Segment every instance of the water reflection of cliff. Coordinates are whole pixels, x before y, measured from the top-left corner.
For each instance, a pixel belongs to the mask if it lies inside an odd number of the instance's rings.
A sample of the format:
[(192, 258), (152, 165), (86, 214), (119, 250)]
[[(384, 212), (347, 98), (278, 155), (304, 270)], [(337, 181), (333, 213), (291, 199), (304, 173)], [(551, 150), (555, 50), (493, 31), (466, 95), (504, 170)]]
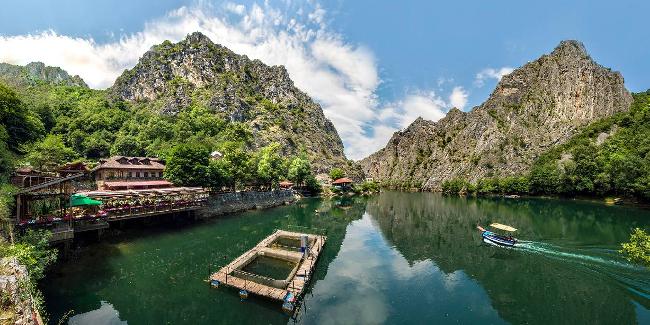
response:
[[(338, 254), (346, 234), (346, 229), (350, 222), (360, 219), (366, 211), (367, 199), (362, 197), (349, 197), (345, 198), (326, 200), (305, 200), (290, 208), (287, 219), (283, 223), (282, 227), (289, 230), (311, 232), (319, 232), (323, 231), (327, 236), (327, 242), (323, 251), (320, 255), (314, 276), (314, 282), (324, 278), (327, 274), (329, 264)], [(302, 226), (298, 228), (290, 228), (294, 225)]]
[(505, 320), (514, 323), (588, 323), (626, 324), (634, 323), (636, 318), (632, 300), (648, 300), (638, 296), (632, 297), (627, 289), (608, 275), (597, 272), (587, 266), (568, 263), (560, 259), (554, 259), (538, 254), (481, 246), (479, 234), (475, 229), (476, 224), (497, 221), (514, 225), (521, 230), (519, 234), (522, 238), (535, 240), (554, 239), (567, 244), (588, 246), (594, 243), (613, 245), (625, 236), (630, 227), (641, 221), (628, 213), (621, 219), (620, 210), (605, 210), (593, 204), (550, 200), (510, 200), (445, 198), (429, 193), (402, 193), (388, 192), (369, 200), (367, 209), (377, 223), (383, 234), (410, 263), (430, 259), (445, 273), (461, 270), (480, 283), (491, 298), (493, 306)]

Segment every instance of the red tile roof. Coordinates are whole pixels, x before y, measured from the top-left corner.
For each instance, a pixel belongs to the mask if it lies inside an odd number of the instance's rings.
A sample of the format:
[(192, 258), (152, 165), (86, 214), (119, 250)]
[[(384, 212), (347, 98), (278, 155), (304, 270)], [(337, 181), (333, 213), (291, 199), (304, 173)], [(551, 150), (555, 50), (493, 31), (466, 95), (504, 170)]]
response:
[(135, 169), (158, 170), (164, 170), (165, 166), (158, 158), (142, 157), (113, 156), (107, 159), (100, 160), (100, 164), (94, 170), (105, 169)]
[(333, 185), (344, 184), (352, 183), (354, 182), (350, 179), (345, 177), (343, 178), (339, 178), (332, 182)]

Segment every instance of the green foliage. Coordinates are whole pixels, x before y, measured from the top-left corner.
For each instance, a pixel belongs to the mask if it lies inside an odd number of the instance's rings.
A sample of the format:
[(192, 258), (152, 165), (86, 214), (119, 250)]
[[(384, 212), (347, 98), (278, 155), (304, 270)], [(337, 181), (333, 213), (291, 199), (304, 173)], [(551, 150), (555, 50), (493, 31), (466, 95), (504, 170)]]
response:
[(530, 189), (530, 183), (527, 177), (506, 177), (505, 178), (501, 178), (496, 181), (498, 185), (498, 189), (499, 193), (506, 194), (525, 194), (529, 193)]
[(463, 179), (454, 179), (444, 182), (442, 186), (443, 193), (448, 194), (477, 194), (481, 195), (492, 194), (528, 194), (530, 191), (530, 180), (526, 177), (504, 177), (502, 178), (495, 177), (480, 179), (475, 185)]
[(456, 178), (451, 180), (443, 182), (442, 187), (442, 192), (447, 195), (452, 194), (463, 194), (467, 193), (467, 190), (470, 185), (471, 184), (467, 181), (459, 178)]
[(57, 250), (50, 247), (49, 244), (50, 232), (46, 230), (28, 230), (24, 235), (20, 236), (15, 244), (11, 245), (4, 245), (0, 246), (0, 256), (5, 257), (16, 257), (20, 263), (26, 267), (29, 273), (31, 280), (35, 282), (43, 278), (46, 268), (57, 260)]
[(16, 190), (13, 186), (6, 184), (2, 184), (0, 181), (0, 220), (8, 220), (11, 215), (10, 209), (11, 210), (13, 202), (13, 194)]
[(314, 175), (311, 172), (305, 177), (304, 188), (313, 195), (315, 195), (319, 194), (322, 190), (322, 188), (320, 184), (316, 179)]
[(43, 124), (35, 113), (30, 110), (19, 98), (17, 94), (11, 89), (0, 83), (0, 140), (7, 149), (16, 152), (22, 152), (22, 145), (37, 139), (45, 133)]
[(343, 170), (339, 168), (334, 168), (330, 170), (329, 175), (332, 180), (343, 178), (345, 175)]
[(189, 144), (181, 144), (174, 147), (168, 160), (166, 166), (164, 173), (164, 177), (173, 183), (180, 186), (201, 186), (206, 184), (208, 174), (209, 156), (210, 153), (208, 149), (198, 144), (191, 143)]
[(367, 195), (377, 193), (380, 191), (380, 187), (379, 183), (372, 181), (364, 181), (364, 182), (354, 187), (354, 191), (355, 193)]
[(40, 141), (31, 146), (25, 160), (32, 166), (40, 170), (53, 170), (57, 167), (67, 162), (74, 160), (77, 156), (73, 149), (66, 146), (61, 136), (57, 135), (52, 135), (50, 134)]
[(650, 235), (643, 230), (638, 228), (635, 228), (630, 237), (629, 242), (622, 244), (622, 248), (620, 251), (629, 261), (640, 264), (650, 267)]
[(311, 167), (309, 161), (303, 156), (295, 157), (291, 162), (289, 166), (288, 174), (288, 178), (296, 184), (299, 185), (303, 185), (307, 179), (311, 174)]
[(261, 149), (259, 156), (259, 160), (257, 163), (257, 176), (262, 182), (274, 185), (278, 183), (278, 181), (286, 176), (287, 172), (285, 169), (286, 164), (284, 160), (280, 155), (280, 146), (278, 143), (274, 143)]
[(210, 161), (208, 168), (208, 173), (207, 182), (205, 186), (210, 188), (214, 191), (218, 191), (225, 187), (231, 186), (234, 182), (232, 173), (233, 169), (228, 160), (224, 159)]
[[(534, 162), (529, 176), (531, 193), (540, 194), (549, 194), (572, 195), (580, 194), (601, 195), (617, 195), (634, 196), (646, 200), (650, 199), (650, 92), (634, 94), (634, 101), (629, 112), (621, 113), (592, 123), (570, 139), (563, 145), (554, 148), (542, 155)], [(596, 143), (597, 136), (607, 131), (610, 135), (600, 144)]]
[(238, 142), (228, 141), (221, 146), (220, 150), (223, 154), (224, 166), (228, 166), (228, 175), (231, 175), (232, 187), (235, 188), (239, 185), (240, 186), (247, 184), (255, 179), (257, 175), (257, 165), (256, 156), (251, 154), (242, 143)]
[[(8, 177), (13, 170), (14, 159), (13, 155), (9, 151), (5, 143), (1, 138), (0, 140), (0, 183), (7, 181)], [(1, 137), (2, 128), (0, 125), (0, 137)]]

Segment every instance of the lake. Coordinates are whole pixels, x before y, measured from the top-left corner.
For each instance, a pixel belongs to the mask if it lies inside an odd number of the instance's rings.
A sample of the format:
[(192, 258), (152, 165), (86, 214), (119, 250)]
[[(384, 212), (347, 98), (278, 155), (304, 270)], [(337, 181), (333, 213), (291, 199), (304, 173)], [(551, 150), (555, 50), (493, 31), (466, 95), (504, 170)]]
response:
[[(53, 269), (42, 284), (51, 323), (56, 324), (63, 315), (69, 315), (68, 324), (285, 324), (294, 322), (282, 313), (280, 304), (254, 297), (242, 302), (234, 289), (225, 288), (213, 289), (204, 281), (210, 273), (252, 247), (278, 228), (293, 230), (298, 226), (326, 229), (328, 237), (297, 321), (304, 324), (432, 324), (436, 323), (491, 324), (650, 324), (650, 270), (626, 262), (617, 252), (621, 242), (628, 240), (632, 227), (650, 227), (650, 211), (626, 206), (608, 206), (595, 202), (553, 199), (523, 199), (446, 197), (433, 193), (385, 192), (369, 198), (350, 198), (335, 200), (305, 199), (294, 205), (235, 214), (202, 222), (181, 222), (132, 226), (101, 242), (83, 246), (70, 258)], [(486, 225), (492, 222), (505, 223), (518, 228), (516, 235), (522, 242), (521, 248), (508, 249), (483, 245), (476, 224)]]

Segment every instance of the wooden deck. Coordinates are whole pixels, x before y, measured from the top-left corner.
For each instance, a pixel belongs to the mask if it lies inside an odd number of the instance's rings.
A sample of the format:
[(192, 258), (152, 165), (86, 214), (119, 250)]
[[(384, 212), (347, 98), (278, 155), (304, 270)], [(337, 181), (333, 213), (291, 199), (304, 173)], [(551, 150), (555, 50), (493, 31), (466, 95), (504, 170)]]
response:
[[(308, 234), (311, 243), (313, 238), (313, 244), (308, 253), (303, 258), (302, 253), (290, 250), (268, 247), (279, 237), (299, 237), (302, 233), (290, 232), (278, 229), (274, 233), (267, 237), (250, 250), (246, 252), (210, 276), (211, 282), (215, 280), (222, 284), (242, 290), (245, 290), (252, 294), (272, 299), (278, 301), (283, 301), (287, 293), (291, 292), (296, 297), (301, 297), (310, 279), (317, 260), (327, 238), (321, 235)], [(246, 265), (246, 262), (258, 255), (279, 256), (297, 260), (297, 271), (291, 275), (287, 282), (286, 287), (280, 288), (261, 283), (271, 279), (266, 278), (250, 274), (249, 279), (242, 278), (241, 274), (246, 272), (241, 271), (241, 268)], [(258, 281), (250, 279), (250, 277), (259, 279)]]

